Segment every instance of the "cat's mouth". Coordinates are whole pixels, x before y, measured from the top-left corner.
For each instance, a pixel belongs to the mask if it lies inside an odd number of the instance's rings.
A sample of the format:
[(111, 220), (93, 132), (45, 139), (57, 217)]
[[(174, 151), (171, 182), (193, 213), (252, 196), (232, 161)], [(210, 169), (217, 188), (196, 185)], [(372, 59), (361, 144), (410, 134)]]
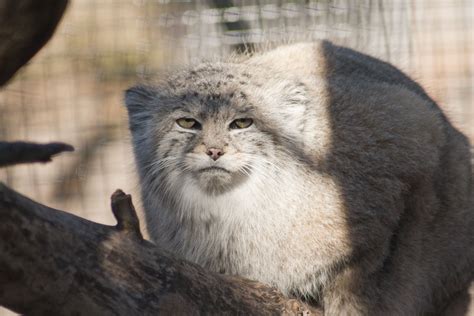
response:
[(216, 195), (221, 194), (230, 190), (241, 183), (244, 179), (243, 175), (231, 171), (225, 168), (217, 166), (209, 166), (204, 168), (198, 169), (194, 175), (195, 179), (199, 188), (208, 194), (212, 195)]
[(226, 169), (221, 167), (212, 166), (210, 167), (203, 168), (197, 171), (200, 173), (207, 173), (205, 172), (213, 173), (217, 173), (221, 172), (228, 173), (230, 174), (231, 172)]

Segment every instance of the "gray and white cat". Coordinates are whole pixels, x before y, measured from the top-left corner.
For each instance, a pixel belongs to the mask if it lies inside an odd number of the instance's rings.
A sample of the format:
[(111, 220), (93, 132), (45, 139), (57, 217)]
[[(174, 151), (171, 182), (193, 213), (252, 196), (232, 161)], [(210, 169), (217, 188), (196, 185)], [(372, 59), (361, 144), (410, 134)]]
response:
[(472, 276), (474, 215), (469, 145), (465, 137), (455, 129), (421, 87), (391, 65), (365, 55), (324, 41), (286, 46), (245, 59), (195, 65), (169, 74), (156, 84), (137, 86), (125, 92), (136, 160), (140, 177), (148, 231), (155, 242), (178, 256), (197, 263), (210, 270), (243, 276), (276, 286), (285, 293), (309, 298), (321, 305), (327, 315), (415, 315), (439, 311), (451, 295), (464, 288)]

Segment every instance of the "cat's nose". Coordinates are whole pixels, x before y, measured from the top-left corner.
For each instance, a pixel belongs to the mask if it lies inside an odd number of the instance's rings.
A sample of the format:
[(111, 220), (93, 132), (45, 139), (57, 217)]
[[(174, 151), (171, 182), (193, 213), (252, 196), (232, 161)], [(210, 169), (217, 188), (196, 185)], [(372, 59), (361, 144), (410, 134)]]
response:
[(224, 151), (222, 149), (216, 148), (208, 148), (206, 152), (207, 155), (215, 161), (224, 154)]

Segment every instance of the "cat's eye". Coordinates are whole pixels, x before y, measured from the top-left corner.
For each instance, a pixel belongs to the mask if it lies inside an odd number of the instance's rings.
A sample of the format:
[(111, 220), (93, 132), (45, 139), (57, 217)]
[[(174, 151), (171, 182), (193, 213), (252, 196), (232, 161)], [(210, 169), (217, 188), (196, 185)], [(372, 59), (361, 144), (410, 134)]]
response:
[(249, 118), (241, 118), (235, 120), (230, 124), (230, 128), (233, 129), (242, 129), (250, 127), (253, 123), (253, 120)]
[(195, 119), (189, 118), (181, 118), (175, 121), (181, 127), (187, 129), (199, 129), (201, 128), (201, 124), (197, 121)]

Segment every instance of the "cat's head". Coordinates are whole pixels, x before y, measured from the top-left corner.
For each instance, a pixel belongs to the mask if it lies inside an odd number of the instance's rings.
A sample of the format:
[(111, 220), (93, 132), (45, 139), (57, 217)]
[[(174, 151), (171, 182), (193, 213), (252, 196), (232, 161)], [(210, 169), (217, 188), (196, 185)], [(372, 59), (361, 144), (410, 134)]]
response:
[(299, 135), (304, 125), (304, 114), (306, 105), (301, 86), (284, 83), (279, 86), (272, 85), (270, 89), (264, 81), (253, 78), (244, 70), (233, 64), (205, 64), (190, 70), (183, 71), (169, 77), (166, 81), (154, 86), (137, 86), (126, 91), (126, 99), (136, 158), (142, 180), (146, 181), (147, 185), (154, 184), (159, 192), (167, 192), (173, 186), (193, 186), (207, 195), (218, 195), (244, 184), (257, 173), (271, 178), (275, 176), (276, 164), (291, 158), (295, 154), (282, 144), (286, 141), (294, 145), (295, 141), (292, 136)]

